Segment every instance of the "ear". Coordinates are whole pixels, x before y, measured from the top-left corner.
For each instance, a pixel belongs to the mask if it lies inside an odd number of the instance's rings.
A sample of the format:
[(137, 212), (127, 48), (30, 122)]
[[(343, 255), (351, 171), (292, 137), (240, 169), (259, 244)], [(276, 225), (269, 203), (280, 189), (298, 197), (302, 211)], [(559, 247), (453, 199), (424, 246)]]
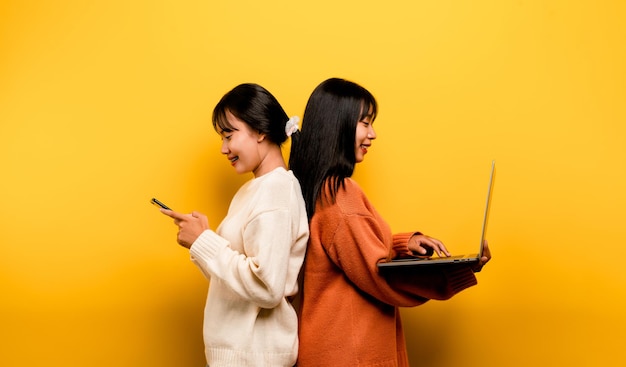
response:
[(259, 133), (258, 135), (257, 142), (260, 143), (264, 141), (266, 137), (266, 134), (262, 133)]

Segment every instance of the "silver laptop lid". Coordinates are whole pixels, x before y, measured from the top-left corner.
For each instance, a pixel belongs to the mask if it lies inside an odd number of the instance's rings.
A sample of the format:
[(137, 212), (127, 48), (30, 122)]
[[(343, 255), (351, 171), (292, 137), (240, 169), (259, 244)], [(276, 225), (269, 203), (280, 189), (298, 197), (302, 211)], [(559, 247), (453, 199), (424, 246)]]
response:
[(481, 237), (480, 241), (479, 254), (479, 261), (482, 257), (483, 251), (483, 244), (485, 237), (488, 221), (491, 199), (492, 189), (494, 180), (495, 168), (495, 160), (492, 161), (492, 166), (489, 181), (487, 196), (483, 221)]

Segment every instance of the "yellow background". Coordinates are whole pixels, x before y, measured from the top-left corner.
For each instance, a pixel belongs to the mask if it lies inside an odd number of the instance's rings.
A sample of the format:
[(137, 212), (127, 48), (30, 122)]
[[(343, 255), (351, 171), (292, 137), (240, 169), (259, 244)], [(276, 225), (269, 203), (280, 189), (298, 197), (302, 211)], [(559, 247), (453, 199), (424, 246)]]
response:
[(242, 82), (258, 82), (275, 94), (290, 115), (301, 115), (310, 92), (322, 80), (335, 76), (352, 79), (372, 91), (380, 103), (376, 142), (354, 175), (395, 231), (420, 230), (444, 241), (453, 252), (472, 251), (477, 245), (490, 161), (497, 159), (497, 173), (488, 235), (495, 258), (478, 277), (480, 284), (449, 300), (403, 310), (410, 357), (414, 366), (613, 366), (623, 362), (626, 328), (625, 214), (626, 200), (626, 7), (623, 1), (492, 0), (460, 1), (148, 1), (17, 0), (0, 2), (0, 293), (0, 366), (202, 366), (201, 320), (207, 283), (175, 241), (175, 226), (147, 202), (153, 195), (180, 211), (200, 210), (208, 214), (212, 226), (218, 225), (235, 190), (250, 176), (237, 176), (219, 152), (219, 140), (209, 124), (212, 107), (227, 90)]

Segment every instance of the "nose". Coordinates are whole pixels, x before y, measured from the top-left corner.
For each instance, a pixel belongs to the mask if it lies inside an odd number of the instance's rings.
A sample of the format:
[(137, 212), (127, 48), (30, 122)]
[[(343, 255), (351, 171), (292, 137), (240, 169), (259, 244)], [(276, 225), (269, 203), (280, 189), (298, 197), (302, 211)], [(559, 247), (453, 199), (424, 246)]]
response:
[(229, 152), (228, 146), (226, 141), (224, 140), (222, 140), (222, 143), (220, 151), (223, 154), (228, 154)]
[(375, 139), (376, 139), (377, 136), (374, 127), (371, 125), (370, 125), (368, 130), (367, 137), (372, 140)]

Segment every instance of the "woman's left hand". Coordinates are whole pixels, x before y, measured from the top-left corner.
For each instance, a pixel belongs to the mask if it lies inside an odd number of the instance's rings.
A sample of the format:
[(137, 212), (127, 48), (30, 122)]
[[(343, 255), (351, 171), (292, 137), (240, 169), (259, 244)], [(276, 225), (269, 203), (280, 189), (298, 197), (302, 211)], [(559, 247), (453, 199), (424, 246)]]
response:
[(479, 262), (473, 269), (474, 272), (480, 272), (485, 264), (490, 261), (491, 257), (492, 257), (488, 244), (487, 240), (483, 240), (483, 249), (481, 259), (480, 257)]

